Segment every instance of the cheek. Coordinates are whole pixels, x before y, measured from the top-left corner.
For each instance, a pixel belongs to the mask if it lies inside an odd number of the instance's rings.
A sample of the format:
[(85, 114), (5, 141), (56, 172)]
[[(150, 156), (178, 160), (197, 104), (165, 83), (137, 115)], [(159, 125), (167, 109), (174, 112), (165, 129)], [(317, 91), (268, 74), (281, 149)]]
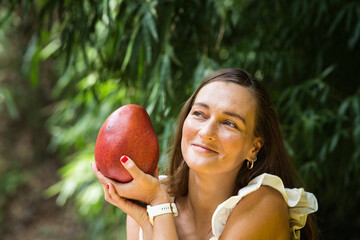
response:
[(186, 143), (187, 143), (188, 136), (190, 132), (188, 121), (189, 120), (185, 119), (182, 130), (181, 147), (182, 152), (184, 153)]
[(196, 133), (195, 126), (191, 121), (191, 119), (187, 118), (186, 118), (184, 122), (184, 123), (182, 131), (182, 138), (185, 139), (183, 138), (187, 139), (192, 136)]
[(187, 153), (187, 148), (188, 150), (189, 145), (196, 135), (197, 132), (196, 127), (191, 120), (192, 119), (187, 118), (184, 122), (184, 124), (182, 130), (181, 148), (184, 158)]
[(246, 153), (248, 147), (247, 146), (245, 139), (242, 137), (237, 136), (235, 137), (233, 136), (223, 137), (222, 145), (224, 149), (224, 151), (232, 155), (237, 158), (242, 158), (244, 155), (245, 157), (245, 151)]

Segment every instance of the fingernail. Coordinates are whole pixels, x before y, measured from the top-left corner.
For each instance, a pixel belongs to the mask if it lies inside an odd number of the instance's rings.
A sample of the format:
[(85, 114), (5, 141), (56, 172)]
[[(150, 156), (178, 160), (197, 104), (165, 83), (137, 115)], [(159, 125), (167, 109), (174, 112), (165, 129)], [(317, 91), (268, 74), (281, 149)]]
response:
[(108, 183), (107, 186), (108, 190), (110, 187), (110, 185)]
[(120, 159), (122, 163), (126, 163), (128, 160), (127, 156), (122, 156)]

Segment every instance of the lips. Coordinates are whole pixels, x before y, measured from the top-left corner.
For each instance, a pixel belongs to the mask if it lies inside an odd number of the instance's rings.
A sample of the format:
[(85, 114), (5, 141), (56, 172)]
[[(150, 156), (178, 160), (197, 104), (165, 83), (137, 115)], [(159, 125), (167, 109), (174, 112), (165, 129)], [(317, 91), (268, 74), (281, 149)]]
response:
[(206, 152), (204, 153), (208, 152), (217, 153), (218, 155), (218, 151), (215, 151), (217, 150), (213, 147), (208, 145), (195, 143), (190, 144), (198, 151), (201, 152)]

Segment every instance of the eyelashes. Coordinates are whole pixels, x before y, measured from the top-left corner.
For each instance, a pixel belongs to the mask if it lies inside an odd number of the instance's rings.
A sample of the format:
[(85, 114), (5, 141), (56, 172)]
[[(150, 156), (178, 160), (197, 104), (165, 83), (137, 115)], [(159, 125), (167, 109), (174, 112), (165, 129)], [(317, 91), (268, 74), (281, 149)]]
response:
[(225, 124), (227, 126), (237, 129), (239, 129), (237, 125), (233, 122), (229, 120), (226, 120), (222, 123)]
[(192, 114), (193, 116), (200, 117), (205, 117), (202, 115), (204, 114), (198, 111), (193, 111)]
[[(231, 120), (225, 119), (227, 120), (221, 121), (221, 125), (222, 124), (228, 127), (239, 130), (239, 128), (236, 123)], [(192, 114), (196, 119), (200, 119), (205, 120), (207, 119), (206, 115), (200, 111), (193, 111)]]

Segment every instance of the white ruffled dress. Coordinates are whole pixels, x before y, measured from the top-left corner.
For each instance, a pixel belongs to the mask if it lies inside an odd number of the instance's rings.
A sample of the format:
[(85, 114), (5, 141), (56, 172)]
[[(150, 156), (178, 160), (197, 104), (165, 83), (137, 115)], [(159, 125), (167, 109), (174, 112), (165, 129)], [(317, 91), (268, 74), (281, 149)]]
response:
[[(290, 228), (291, 240), (300, 239), (300, 229), (304, 227), (306, 223), (307, 215), (318, 210), (318, 205), (316, 197), (311, 193), (305, 192), (303, 188), (292, 188), (294, 189), (285, 188), (281, 179), (277, 176), (265, 173), (264, 173), (250, 181), (247, 186), (239, 190), (237, 195), (231, 197), (219, 205), (212, 216), (212, 227), (213, 237), (209, 240), (218, 240), (225, 226), (227, 220), (231, 212), (240, 200), (247, 195), (259, 189), (262, 185), (271, 187), (279, 191), (282, 195), (288, 206), (289, 214)], [(140, 231), (139, 240), (142, 240), (142, 231)]]

